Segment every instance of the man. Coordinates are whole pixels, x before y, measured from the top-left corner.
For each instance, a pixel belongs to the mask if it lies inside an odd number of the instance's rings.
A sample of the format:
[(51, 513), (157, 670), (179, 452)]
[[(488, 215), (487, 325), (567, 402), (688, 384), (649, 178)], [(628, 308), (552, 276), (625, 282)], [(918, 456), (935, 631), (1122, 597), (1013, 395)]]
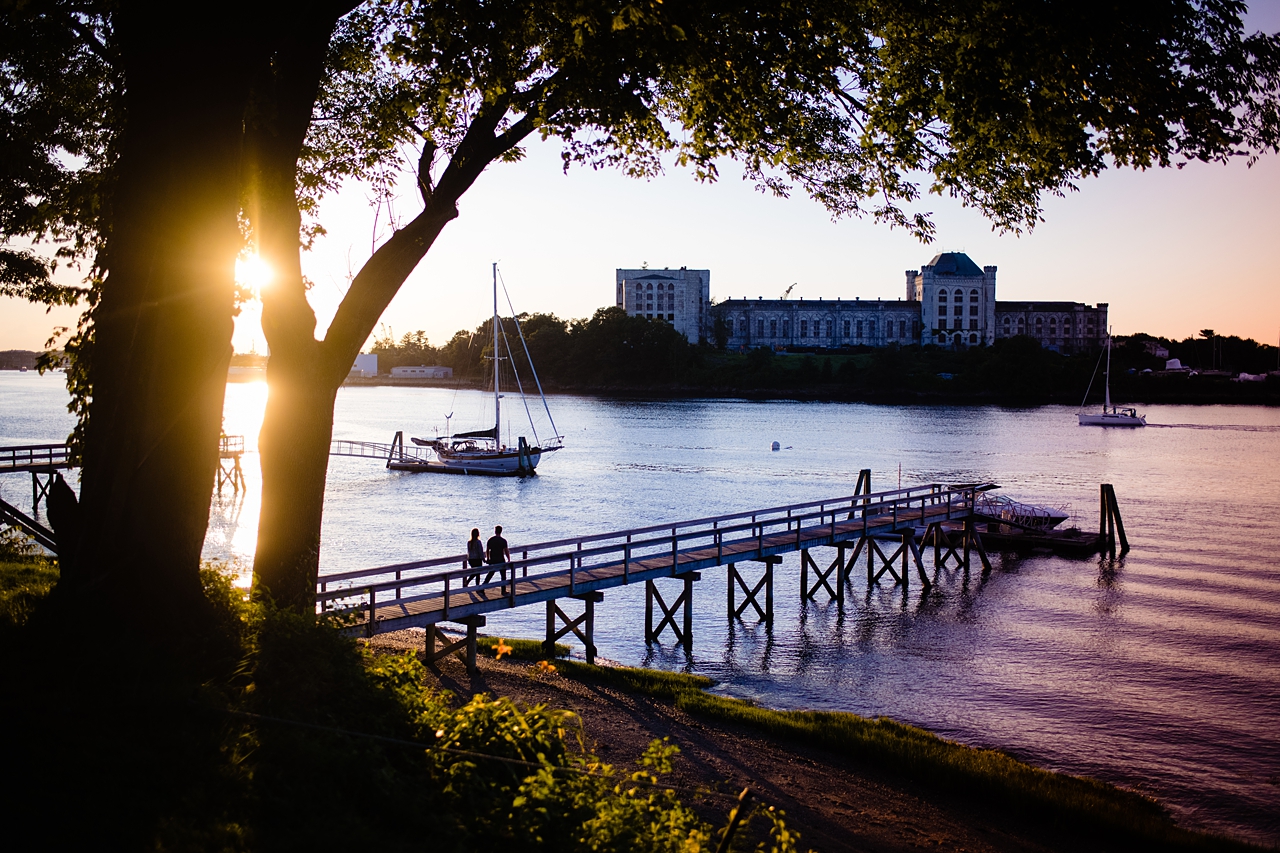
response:
[(486, 549), (490, 566), (494, 567), (486, 577), (487, 584), (495, 571), (500, 572), (502, 579), (506, 580), (505, 566), (510, 560), (510, 554), (507, 541), (501, 536), (503, 527), (498, 524), (495, 528), (495, 534), (486, 542)]

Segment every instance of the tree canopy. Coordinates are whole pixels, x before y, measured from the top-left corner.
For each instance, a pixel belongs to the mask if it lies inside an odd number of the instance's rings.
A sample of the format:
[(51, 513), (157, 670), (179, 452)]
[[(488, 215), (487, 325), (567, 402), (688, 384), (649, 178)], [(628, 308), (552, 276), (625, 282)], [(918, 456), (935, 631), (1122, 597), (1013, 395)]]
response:
[[(715, 1), (449, 0), (232, 4), (159, 16), (147, 6), (75, 0), (0, 0), (0, 117), (5, 157), (0, 158), (0, 294), (67, 302), (85, 293), (51, 286), (54, 260), (88, 260), (91, 314), (75, 340), (74, 392), (88, 420), (82, 502), (93, 523), (75, 535), (106, 542), (121, 573), (154, 563), (185, 573), (193, 591), (199, 545), (216, 459), (216, 435), (235, 299), (232, 269), (236, 253), (251, 243), (276, 271), (262, 295), (272, 388), (261, 444), (264, 490), (256, 573), (265, 590), (303, 608), (315, 578), (333, 394), (391, 299), (458, 211), (457, 202), (491, 165), (519, 158), (530, 137), (560, 140), (565, 167), (614, 168), (642, 177), (673, 163), (713, 181), (719, 162), (736, 159), (761, 190), (781, 195), (805, 191), (837, 215), (868, 215), (927, 239), (933, 231), (924, 194), (949, 194), (986, 215), (997, 229), (1033, 228), (1042, 199), (1110, 166), (1146, 167), (1257, 156), (1280, 145), (1280, 36), (1245, 33), (1239, 0), (1173, 0), (1155, 3), (995, 0), (817, 0), (738, 5)], [(367, 180), (387, 199), (404, 164), (414, 172), (422, 212), (401, 221), (355, 277), (322, 341), (317, 338), (298, 255), (320, 229), (318, 200), (346, 180)], [(123, 543), (163, 530), (142, 560), (122, 563)], [(181, 359), (160, 360), (175, 339), (188, 345)]]

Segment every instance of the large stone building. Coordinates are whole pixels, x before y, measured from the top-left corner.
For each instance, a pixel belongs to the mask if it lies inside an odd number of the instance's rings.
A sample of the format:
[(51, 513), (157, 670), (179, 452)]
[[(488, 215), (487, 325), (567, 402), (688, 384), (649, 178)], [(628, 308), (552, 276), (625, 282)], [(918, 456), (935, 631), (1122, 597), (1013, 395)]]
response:
[(629, 315), (665, 320), (670, 323), (692, 343), (709, 338), (710, 298), (710, 270), (692, 270), (681, 266), (680, 270), (662, 269), (616, 269), (616, 305), (625, 309)]
[[(979, 267), (964, 253), (940, 253), (919, 270), (907, 270), (905, 299), (885, 300), (806, 299), (727, 299), (714, 307), (728, 334), (727, 346), (733, 350), (767, 346), (779, 349), (813, 349), (920, 344), (960, 347), (990, 345), (998, 339), (1021, 334), (1036, 338), (1045, 348), (1065, 353), (1088, 351), (1105, 344), (1108, 304), (1100, 302), (1096, 307), (1074, 302), (1001, 302), (996, 300), (996, 266)], [(622, 274), (619, 270), (619, 296), (622, 300)]]

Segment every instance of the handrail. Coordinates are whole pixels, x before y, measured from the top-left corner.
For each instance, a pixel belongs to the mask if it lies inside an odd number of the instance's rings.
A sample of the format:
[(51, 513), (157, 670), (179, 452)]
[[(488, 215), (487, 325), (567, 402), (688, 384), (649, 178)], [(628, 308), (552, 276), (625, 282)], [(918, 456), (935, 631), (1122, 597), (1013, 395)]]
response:
[(71, 467), (71, 452), (66, 443), (58, 444), (30, 445), (0, 447), (0, 470), (11, 469), (36, 465), (45, 465), (59, 467)]
[[(512, 549), (523, 553), (521, 558), (505, 565), (510, 575), (494, 583), (452, 587), (455, 591), (471, 593), (498, 588), (513, 599), (518, 570), (522, 579), (565, 575), (574, 589), (582, 572), (613, 564), (622, 565), (624, 580), (630, 575), (632, 562), (669, 554), (673, 574), (679, 570), (679, 554), (692, 548), (714, 548), (719, 562), (727, 534), (746, 533), (742, 539), (728, 539), (731, 544), (755, 539), (762, 549), (766, 537), (776, 535), (768, 529), (785, 526), (787, 533), (794, 531), (798, 548), (806, 531), (810, 539), (833, 535), (841, 515), (861, 520), (864, 534), (874, 524), (897, 524), (900, 518), (910, 520), (917, 505), (923, 519), (929, 506), (945, 505), (948, 520), (961, 510), (974, 511), (976, 491), (973, 487), (950, 488), (937, 484), (725, 515), (535, 544)], [(405, 589), (443, 583), (446, 591), (401, 599), (402, 603), (447, 595), (452, 582), (497, 569), (487, 565), (479, 570), (463, 565), (463, 554), (427, 560), (407, 562), (327, 575), (318, 579), (317, 603), (394, 590), (399, 597)], [(396, 579), (332, 587), (335, 584), (394, 574)], [(446, 571), (404, 576), (411, 571), (447, 567)], [(553, 571), (537, 573), (537, 568), (559, 564)], [(797, 509), (814, 509), (818, 511), (795, 514)], [(594, 542), (605, 542), (589, 549), (583, 545)], [(722, 521), (742, 522), (725, 526)], [(648, 532), (657, 536), (638, 538)]]

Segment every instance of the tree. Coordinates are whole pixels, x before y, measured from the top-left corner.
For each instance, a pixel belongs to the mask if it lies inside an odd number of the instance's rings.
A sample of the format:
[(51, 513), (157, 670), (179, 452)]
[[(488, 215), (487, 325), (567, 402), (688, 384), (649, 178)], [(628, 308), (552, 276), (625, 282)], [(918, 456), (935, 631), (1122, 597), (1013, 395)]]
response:
[[(562, 140), (565, 165), (612, 166), (642, 177), (672, 161), (711, 181), (721, 158), (738, 159), (761, 189), (783, 195), (801, 188), (839, 215), (869, 215), (927, 238), (933, 226), (918, 204), (922, 190), (955, 195), (1006, 230), (1034, 227), (1042, 193), (1062, 193), (1109, 165), (1145, 167), (1274, 151), (1280, 138), (1280, 38), (1242, 33), (1241, 2), (1185, 0), (1149, 6), (966, 0), (941, 6), (909, 0), (786, 2), (743, 8), (702, 0), (628, 3), (447, 1), (293, 6), (267, 1), (251, 11), (221, 8), (175, 26), (195, 41), (143, 39), (144, 10), (51, 3), (77, 55), (94, 52), (80, 30), (106, 33), (104, 66), (119, 77), (121, 110), (67, 115), (67, 125), (98, 131), (97, 151), (119, 151), (104, 224), (81, 218), (101, 242), (102, 301), (93, 317), (92, 402), (86, 443), (84, 510), (90, 516), (85, 553), (108, 564), (164, 528), (144, 549), (147, 576), (193, 577), (212, 483), (217, 418), (234, 301), (231, 279), (239, 214), (277, 278), (262, 294), (272, 392), (261, 439), (264, 495), (255, 572), (261, 591), (294, 608), (309, 608), (317, 567), (325, 469), (336, 389), (391, 298), (457, 211), (457, 202), (491, 164), (520, 158), (520, 145), (533, 134)], [(389, 193), (398, 150), (417, 146), (416, 181), (422, 211), (396, 230), (359, 271), (323, 340), (316, 340), (299, 254), (319, 225), (305, 221), (324, 191), (358, 177)], [(175, 363), (158, 363), (169, 340), (192, 340)], [(52, 45), (55, 40), (5, 5), (6, 14)], [(5, 237), (40, 235), (40, 228), (5, 223)], [(48, 67), (14, 73), (48, 84)]]

